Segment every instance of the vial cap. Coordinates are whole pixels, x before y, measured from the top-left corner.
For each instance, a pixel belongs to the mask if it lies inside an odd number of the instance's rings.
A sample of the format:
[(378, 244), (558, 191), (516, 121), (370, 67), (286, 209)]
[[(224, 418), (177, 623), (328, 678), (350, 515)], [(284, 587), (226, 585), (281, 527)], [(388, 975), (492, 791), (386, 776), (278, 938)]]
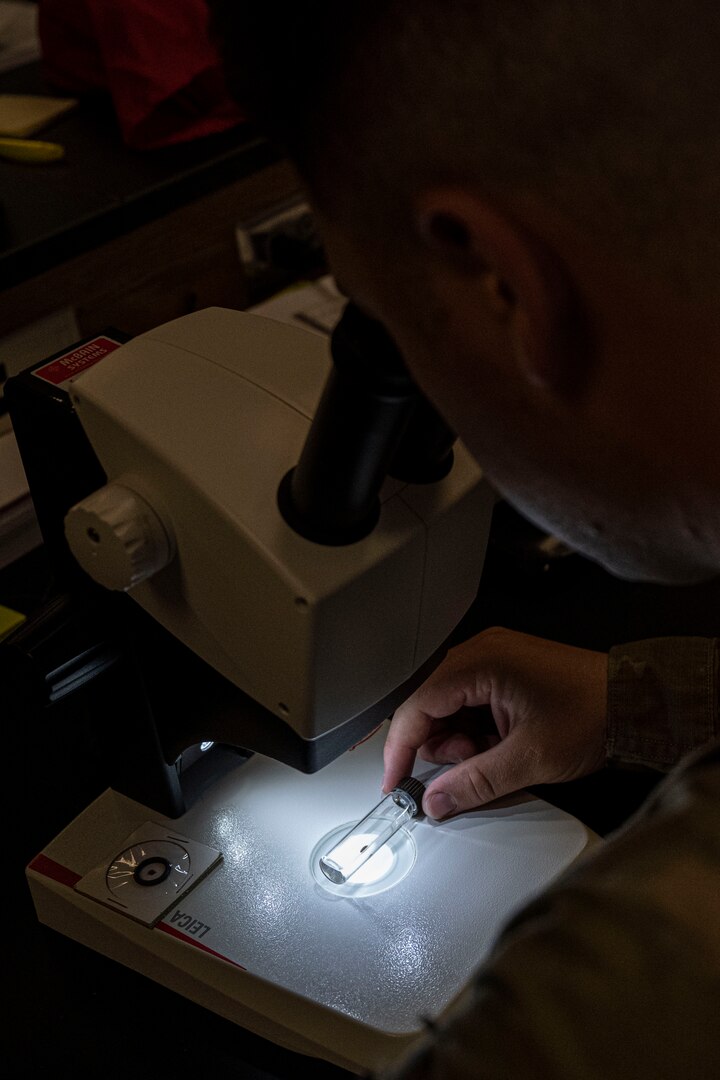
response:
[(425, 785), (417, 778), (410, 776), (402, 779), (394, 790), (400, 790), (406, 793), (412, 801), (414, 808), (412, 811), (412, 817), (416, 816), (421, 812), (422, 800), (425, 790)]

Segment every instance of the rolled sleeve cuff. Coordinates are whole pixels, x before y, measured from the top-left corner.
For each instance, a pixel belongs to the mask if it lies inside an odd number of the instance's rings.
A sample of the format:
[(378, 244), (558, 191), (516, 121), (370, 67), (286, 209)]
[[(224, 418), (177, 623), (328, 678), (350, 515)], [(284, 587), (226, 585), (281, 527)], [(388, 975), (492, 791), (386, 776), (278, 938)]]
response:
[(638, 765), (668, 771), (686, 754), (708, 743), (718, 732), (718, 639), (695, 637), (669, 637), (639, 641), (613, 647), (609, 652), (607, 753), (608, 763)]

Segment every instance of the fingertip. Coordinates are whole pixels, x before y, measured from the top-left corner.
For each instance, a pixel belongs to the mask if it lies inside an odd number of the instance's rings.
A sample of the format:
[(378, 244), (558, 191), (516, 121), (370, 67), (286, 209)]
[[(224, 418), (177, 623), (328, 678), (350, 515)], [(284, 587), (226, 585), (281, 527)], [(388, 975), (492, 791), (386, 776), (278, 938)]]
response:
[(416, 755), (414, 750), (403, 749), (399, 750), (390, 746), (386, 742), (384, 750), (383, 773), (382, 787), (385, 793), (391, 792), (403, 778), (411, 774)]
[(392, 792), (402, 778), (398, 768), (387, 763), (384, 768), (381, 787), (384, 794)]
[(442, 820), (455, 814), (458, 809), (458, 804), (454, 797), (449, 793), (442, 791), (437, 791), (426, 795), (423, 801), (423, 809), (426, 815), (436, 820)]

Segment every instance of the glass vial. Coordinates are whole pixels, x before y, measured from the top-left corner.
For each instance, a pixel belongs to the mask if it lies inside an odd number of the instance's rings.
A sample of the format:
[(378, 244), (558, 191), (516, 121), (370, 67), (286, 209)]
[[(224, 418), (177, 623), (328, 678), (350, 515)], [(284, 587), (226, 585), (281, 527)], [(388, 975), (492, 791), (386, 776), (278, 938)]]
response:
[(404, 825), (419, 814), (425, 787), (421, 781), (413, 777), (406, 777), (324, 855), (320, 857), (319, 864), (324, 875), (335, 884), (344, 884), (384, 844)]

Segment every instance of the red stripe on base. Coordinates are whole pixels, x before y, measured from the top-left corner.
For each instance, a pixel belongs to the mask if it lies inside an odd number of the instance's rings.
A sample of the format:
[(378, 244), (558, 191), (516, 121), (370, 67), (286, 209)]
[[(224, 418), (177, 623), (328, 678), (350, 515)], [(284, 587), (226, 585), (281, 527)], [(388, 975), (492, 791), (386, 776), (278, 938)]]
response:
[[(41, 853), (28, 864), (28, 868), (72, 889), (83, 876), (72, 871)], [(166, 923), (160, 923), (154, 928), (164, 932), (171, 936), (237, 967), (243, 971), (247, 970), (244, 966), (205, 945)]]
[(81, 879), (82, 875), (70, 870), (70, 869), (56, 862), (42, 853), (40, 853), (28, 864), (28, 868), (62, 884), (72, 888)]

